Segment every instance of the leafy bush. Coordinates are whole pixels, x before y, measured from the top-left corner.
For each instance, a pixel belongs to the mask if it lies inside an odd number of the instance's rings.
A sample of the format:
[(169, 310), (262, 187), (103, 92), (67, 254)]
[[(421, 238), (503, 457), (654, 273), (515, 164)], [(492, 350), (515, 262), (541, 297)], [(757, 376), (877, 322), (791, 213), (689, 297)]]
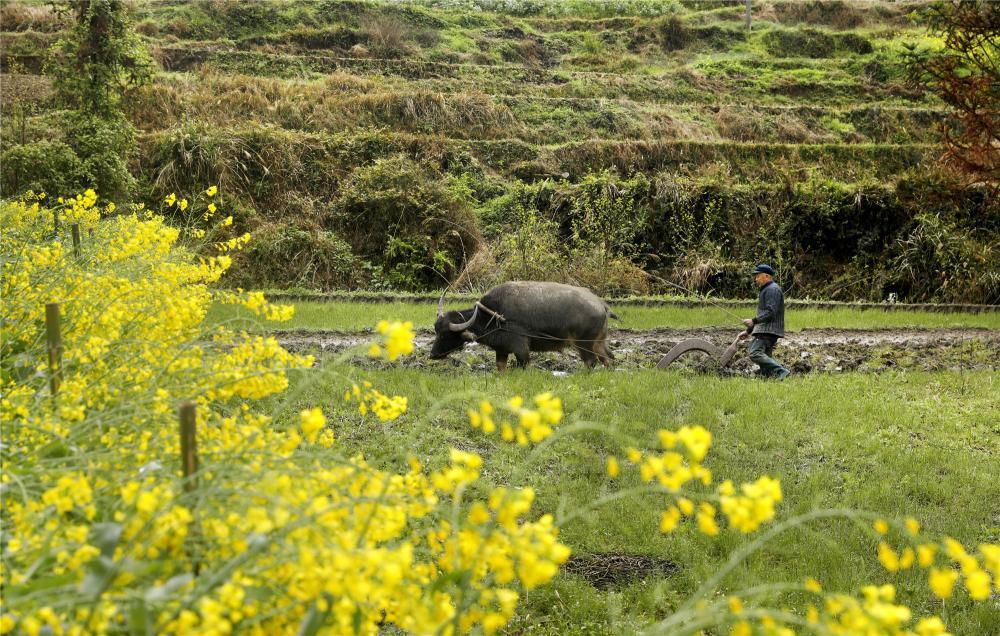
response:
[(574, 189), (573, 208), (569, 215), (571, 234), (574, 244), (595, 249), (605, 261), (620, 259), (630, 260), (636, 256), (637, 247), (636, 238), (646, 223), (647, 208), (638, 203), (648, 194), (649, 182), (641, 172), (629, 180), (621, 180), (606, 171), (599, 174), (588, 175)]
[(762, 37), (762, 41), (768, 53), (776, 57), (784, 57), (801, 56), (817, 58), (833, 57), (836, 49), (836, 41), (833, 36), (822, 31), (812, 29), (786, 30), (774, 29), (766, 32)]
[(8, 196), (24, 190), (33, 190), (37, 192), (72, 191), (84, 173), (82, 162), (72, 148), (62, 141), (41, 140), (25, 144), (12, 145), (5, 148), (0, 158), (3, 168), (0, 172), (0, 194)]
[(452, 277), (459, 271), (466, 259), (475, 252), (482, 239), (477, 218), (472, 207), (470, 194), (460, 182), (450, 181), (438, 171), (400, 155), (355, 169), (344, 182), (332, 205), (333, 222), (339, 231), (350, 243), (355, 254), (380, 266), (384, 278), (395, 287), (403, 289), (426, 289), (440, 285), (443, 277)]
[(266, 224), (254, 231), (254, 237), (245, 250), (234, 259), (236, 266), (226, 280), (227, 284), (250, 288), (299, 286), (311, 289), (353, 289), (365, 282), (361, 264), (351, 251), (351, 247), (342, 237), (328, 230), (281, 225)]
[(941, 300), (947, 302), (966, 302), (970, 299), (986, 303), (1000, 303), (1000, 241), (987, 235), (983, 238), (977, 237), (977, 233), (959, 228), (939, 215), (924, 213), (916, 216), (912, 229), (898, 241), (891, 269), (894, 289), (900, 289), (906, 297), (918, 300)]
[(128, 160), (134, 139), (134, 127), (125, 119), (108, 119), (87, 115), (79, 111), (70, 111), (60, 118), (60, 139), (45, 139), (10, 146), (3, 151), (2, 160), (4, 165), (3, 176), (0, 180), (0, 192), (9, 195), (27, 189), (38, 191), (73, 191), (92, 183), (100, 184), (112, 199), (121, 200), (131, 195), (136, 183), (128, 168)]
[(509, 280), (542, 280), (559, 281), (564, 280), (565, 261), (557, 223), (543, 214), (539, 208), (539, 200), (552, 196), (550, 184), (543, 184), (533, 187), (520, 187), (492, 201), (481, 214), (486, 230), (494, 240), (490, 259), (484, 255), (463, 272), (462, 281), (481, 287), (487, 287)]
[(673, 51), (685, 48), (693, 39), (690, 32), (678, 16), (674, 15), (661, 18), (657, 24), (657, 33), (661, 47), (667, 51)]
[(768, 53), (776, 57), (789, 57), (802, 56), (816, 58), (832, 57), (839, 52), (846, 52), (862, 55), (871, 54), (875, 50), (868, 39), (855, 33), (833, 34), (810, 28), (787, 30), (778, 29), (767, 31), (761, 39)]
[(134, 151), (135, 129), (124, 116), (100, 117), (75, 111), (67, 117), (65, 132), (67, 142), (81, 159), (81, 177), (73, 185), (75, 190), (81, 188), (88, 183), (97, 185), (111, 200), (127, 200), (136, 188), (136, 181), (129, 170), (129, 159)]

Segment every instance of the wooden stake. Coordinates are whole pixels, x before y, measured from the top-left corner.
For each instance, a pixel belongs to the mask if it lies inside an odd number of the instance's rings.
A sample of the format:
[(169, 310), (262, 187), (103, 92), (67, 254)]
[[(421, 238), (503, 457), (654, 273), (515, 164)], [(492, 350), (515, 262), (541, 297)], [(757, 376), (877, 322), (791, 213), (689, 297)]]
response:
[(59, 213), (57, 208), (53, 208), (53, 217), (54, 235), (58, 238), (60, 226), (59, 221)]
[(59, 303), (47, 303), (45, 307), (46, 335), (49, 360), (50, 380), (50, 389), (53, 396), (57, 395), (60, 387), (62, 374), (61, 365), (62, 348), (60, 322), (60, 310)]
[(179, 413), (180, 425), (180, 444), (182, 467), (185, 480), (184, 488), (188, 492), (193, 492), (197, 487), (197, 475), (198, 467), (196, 433), (196, 405), (192, 402), (186, 402), (181, 405)]
[(80, 227), (78, 223), (71, 224), (71, 229), (72, 239), (75, 257), (80, 260), (81, 254), (81, 240)]
[(746, 24), (746, 28), (748, 31), (752, 29), (752, 0), (746, 0), (746, 11), (745, 16)]
[[(179, 411), (180, 431), (180, 446), (182, 466), (184, 478), (184, 488), (187, 493), (193, 493), (197, 488), (197, 474), (198, 468), (196, 430), (196, 405), (190, 401), (182, 404)], [(200, 569), (200, 560), (198, 547), (201, 537), (201, 529), (193, 501), (189, 506), (195, 516), (186, 539), (186, 550), (192, 562), (193, 575), (198, 576)]]

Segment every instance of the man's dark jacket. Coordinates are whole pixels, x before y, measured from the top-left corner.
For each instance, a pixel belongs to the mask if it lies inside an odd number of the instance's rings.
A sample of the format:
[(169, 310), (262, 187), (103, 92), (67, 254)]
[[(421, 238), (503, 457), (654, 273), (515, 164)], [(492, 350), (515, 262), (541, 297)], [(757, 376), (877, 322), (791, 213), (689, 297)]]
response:
[(770, 281), (760, 289), (758, 303), (757, 314), (753, 319), (752, 335), (768, 334), (777, 337), (784, 337), (784, 300), (783, 291), (774, 281)]

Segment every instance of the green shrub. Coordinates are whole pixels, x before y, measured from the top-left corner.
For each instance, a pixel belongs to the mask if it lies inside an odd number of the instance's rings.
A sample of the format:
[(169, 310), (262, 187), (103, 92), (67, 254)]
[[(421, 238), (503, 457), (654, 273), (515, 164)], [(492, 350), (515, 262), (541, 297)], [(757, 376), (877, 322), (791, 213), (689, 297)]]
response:
[(832, 34), (817, 29), (805, 28), (790, 30), (777, 29), (768, 31), (762, 36), (761, 40), (769, 54), (776, 57), (800, 57), (823, 58), (833, 57), (838, 53), (865, 55), (872, 53), (874, 49), (870, 41), (865, 37), (852, 33)]
[(60, 139), (45, 139), (11, 146), (2, 153), (3, 172), (0, 182), (0, 192), (9, 195), (28, 189), (49, 193), (80, 191), (93, 184), (100, 188), (101, 196), (111, 200), (128, 199), (135, 187), (135, 181), (128, 169), (127, 158), (131, 151), (135, 130), (128, 121), (122, 118), (108, 119), (87, 115), (79, 111), (70, 111), (59, 119)]
[(267, 224), (255, 230), (247, 248), (233, 260), (238, 264), (230, 272), (225, 282), (230, 285), (254, 288), (298, 286), (313, 289), (348, 289), (357, 287), (365, 282), (362, 263), (354, 255), (349, 244), (341, 237), (332, 231), (274, 224)]
[(648, 179), (641, 173), (626, 181), (607, 171), (599, 174), (588, 174), (574, 190), (573, 207), (569, 217), (572, 240), (576, 246), (593, 249), (607, 262), (616, 259), (630, 260), (636, 256), (638, 235), (646, 224), (647, 208), (639, 203), (646, 195), (650, 185)]
[(836, 50), (836, 39), (831, 35), (815, 29), (787, 30), (776, 29), (766, 32), (762, 37), (762, 41), (768, 53), (776, 57), (796, 57), (800, 56), (816, 58), (832, 57)]
[(499, 266), (496, 283), (505, 280), (562, 280), (564, 267), (563, 246), (559, 234), (559, 224), (546, 216), (538, 209), (538, 188), (519, 188), (493, 202), (490, 211), (483, 216), (496, 219), (502, 223), (494, 249), (494, 256)]
[(874, 47), (868, 39), (855, 33), (836, 34), (837, 50), (850, 52), (861, 55), (866, 55), (874, 52)]
[(673, 51), (685, 48), (692, 40), (692, 35), (683, 22), (677, 15), (660, 18), (656, 24), (656, 29), (660, 45), (665, 51)]
[(472, 208), (470, 192), (461, 184), (453, 182), (440, 172), (401, 155), (397, 155), (354, 170), (345, 181), (333, 203), (332, 210), (335, 225), (352, 246), (354, 253), (380, 266), (384, 277), (393, 286), (404, 289), (425, 289), (438, 286), (443, 277), (451, 278), (459, 271), (467, 258), (475, 253), (482, 239), (478, 221)]
[(969, 302), (996, 303), (1000, 300), (1000, 244), (995, 235), (981, 237), (975, 232), (961, 229), (939, 215), (924, 213), (917, 215), (909, 232), (898, 240), (895, 257), (891, 262), (893, 288), (900, 290), (905, 297), (920, 301)]
[(101, 117), (87, 114), (81, 111), (70, 112), (65, 125), (65, 139), (80, 159), (82, 167), (82, 175), (75, 185), (77, 189), (83, 189), (87, 183), (93, 184), (103, 196), (109, 199), (121, 201), (129, 198), (136, 188), (136, 181), (129, 170), (129, 159), (134, 150), (135, 127), (120, 113), (110, 117)]
[(3, 169), (0, 173), (0, 196), (11, 196), (25, 190), (50, 193), (75, 191), (77, 183), (85, 181), (82, 162), (73, 150), (62, 141), (41, 140), (33, 142), (10, 146), (4, 149), (0, 158)]

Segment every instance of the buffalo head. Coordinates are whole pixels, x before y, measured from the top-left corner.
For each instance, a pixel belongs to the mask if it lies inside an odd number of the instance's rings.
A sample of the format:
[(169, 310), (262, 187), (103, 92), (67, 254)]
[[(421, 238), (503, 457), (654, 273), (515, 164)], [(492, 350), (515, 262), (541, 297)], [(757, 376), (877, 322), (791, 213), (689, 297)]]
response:
[(468, 330), (475, 322), (478, 315), (478, 306), (470, 310), (444, 312), (444, 297), (443, 293), (439, 301), (437, 317), (434, 327), (436, 336), (430, 354), (431, 359), (438, 359), (443, 358), (452, 352), (463, 348), (466, 343), (475, 340), (475, 334)]

